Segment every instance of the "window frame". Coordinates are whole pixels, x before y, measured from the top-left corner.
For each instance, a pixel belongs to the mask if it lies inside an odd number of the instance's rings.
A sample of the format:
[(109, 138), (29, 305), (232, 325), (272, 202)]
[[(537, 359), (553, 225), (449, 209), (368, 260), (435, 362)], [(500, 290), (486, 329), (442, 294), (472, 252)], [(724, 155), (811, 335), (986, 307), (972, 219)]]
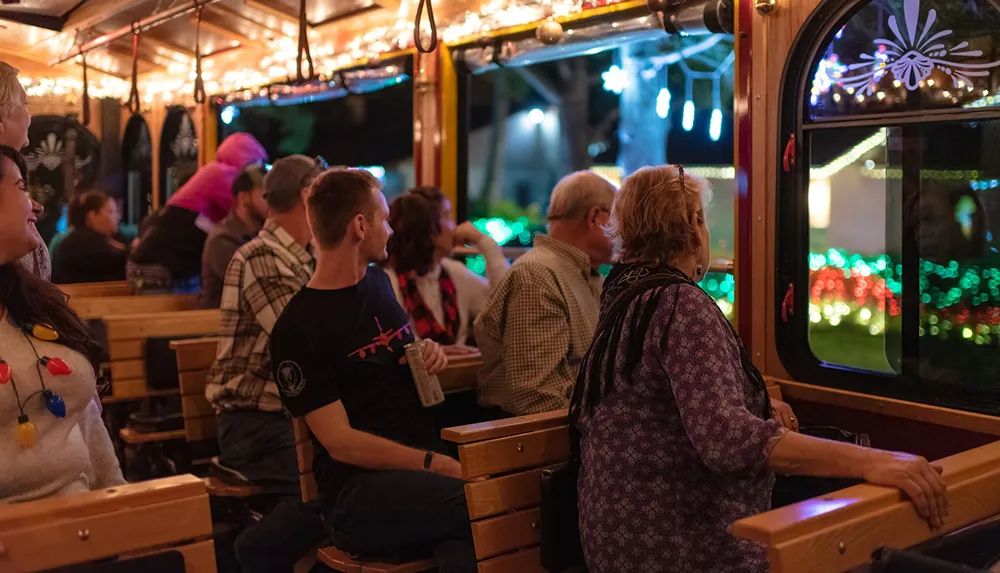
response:
[[(1000, 107), (971, 109), (960, 108), (898, 111), (886, 113), (810, 119), (810, 81), (819, 59), (838, 31), (862, 9), (875, 0), (824, 0), (804, 23), (792, 44), (782, 76), (778, 107), (778, 131), (776, 161), (776, 221), (773, 313), (776, 349), (783, 366), (796, 380), (833, 388), (995, 415), (1000, 411), (989, 405), (998, 403), (998, 394), (924, 380), (914, 370), (912, 359), (917, 356), (919, 341), (919, 273), (915, 271), (919, 257), (915, 247), (903, 241), (902, 263), (903, 267), (901, 373), (881, 373), (821, 362), (813, 353), (809, 340), (809, 214), (808, 197), (811, 161), (810, 137), (814, 132), (859, 127), (886, 128), (902, 127), (902, 163), (905, 179), (919, 174), (923, 158), (914, 161), (907, 150), (920, 149), (923, 126), (962, 121), (1000, 120)], [(795, 137), (793, 148), (797, 159), (787, 173), (784, 169), (784, 155), (791, 136)], [(915, 223), (903, 219), (903, 237), (911, 236)], [(789, 285), (793, 285), (790, 308), (785, 304)]]

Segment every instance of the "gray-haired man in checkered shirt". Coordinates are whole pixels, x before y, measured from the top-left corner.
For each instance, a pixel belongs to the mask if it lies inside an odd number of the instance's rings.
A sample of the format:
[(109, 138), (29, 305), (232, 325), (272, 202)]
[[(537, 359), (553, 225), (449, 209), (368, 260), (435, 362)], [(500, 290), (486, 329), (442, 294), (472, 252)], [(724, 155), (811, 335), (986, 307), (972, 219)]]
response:
[(272, 328), (287, 303), (311, 278), (315, 262), (307, 247), (312, 239), (305, 210), (304, 195), (308, 187), (324, 168), (323, 161), (299, 155), (278, 159), (264, 180), (265, 197), (271, 212), (260, 233), (237, 250), (226, 271), (222, 295), (218, 354), (209, 374), (205, 395), (218, 413), (219, 463), (264, 486), (269, 494), (297, 497), (299, 490), (298, 470), (291, 421), (285, 416), (272, 374), (268, 342)]
[(533, 250), (517, 260), (500, 283), (491, 293), (484, 310), (475, 321), (476, 340), (483, 354), (484, 364), (479, 377), (479, 402), (490, 418), (546, 412), (567, 407), (580, 363), (589, 346), (598, 321), (602, 280), (595, 269), (612, 261), (612, 245), (602, 229), (607, 222), (616, 188), (601, 176), (583, 170), (564, 177), (553, 190), (548, 211), (549, 235), (535, 235)]

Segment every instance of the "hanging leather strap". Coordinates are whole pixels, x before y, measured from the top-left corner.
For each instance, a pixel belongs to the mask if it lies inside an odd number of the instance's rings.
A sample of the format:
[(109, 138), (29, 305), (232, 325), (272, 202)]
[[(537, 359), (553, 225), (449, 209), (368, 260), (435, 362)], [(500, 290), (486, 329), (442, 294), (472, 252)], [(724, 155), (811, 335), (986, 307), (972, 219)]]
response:
[[(435, 19), (431, 0), (419, 0), (415, 18), (414, 37), (414, 43), (417, 50), (422, 53), (431, 53), (436, 49), (437, 43), (437, 32)], [(430, 43), (426, 48), (421, 40), (421, 28), (420, 24), (425, 6), (426, 8), (430, 31)]]
[(137, 22), (132, 22), (133, 44), (132, 79), (130, 94), (126, 106), (133, 115), (139, 115), (141, 111), (141, 102), (138, 87), (138, 65), (139, 53), (140, 29)]
[(81, 51), (80, 53), (83, 72), (82, 99), (82, 124), (85, 126), (89, 126), (90, 120), (90, 103), (88, 77), (88, 67), (86, 59), (86, 53)]
[[(308, 37), (308, 23), (306, 7), (306, 0), (300, 0), (299, 19), (299, 32), (298, 47), (296, 61), (296, 77), (299, 82), (311, 81), (315, 77), (312, 59), (309, 46)], [(303, 73), (303, 56), (308, 66), (308, 75)]]
[(206, 100), (206, 96), (202, 74), (202, 56), (200, 48), (200, 30), (204, 5), (199, 2), (196, 13), (196, 29), (195, 52), (195, 68), (194, 91), (194, 102), (197, 104), (203, 104)]

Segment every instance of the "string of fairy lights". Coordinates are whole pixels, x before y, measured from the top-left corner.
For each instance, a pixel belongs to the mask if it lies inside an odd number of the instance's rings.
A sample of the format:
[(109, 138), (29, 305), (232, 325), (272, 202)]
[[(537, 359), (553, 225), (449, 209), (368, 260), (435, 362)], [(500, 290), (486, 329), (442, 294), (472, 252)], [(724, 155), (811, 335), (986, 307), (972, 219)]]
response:
[[(849, 324), (863, 329), (873, 336), (883, 336), (892, 318), (901, 316), (903, 267), (884, 254), (869, 256), (830, 248), (826, 253), (810, 253), (808, 261), (810, 271), (809, 320), (813, 327), (836, 327)], [(925, 260), (920, 263), (920, 335), (946, 340), (955, 338), (979, 345), (1000, 343), (1000, 268), (951, 261), (944, 265)], [(493, 218), (476, 220), (473, 224), (502, 244), (526, 246), (533, 241), (529, 223), (525, 217), (515, 221)], [(732, 319), (735, 301), (735, 283), (732, 274), (709, 273), (701, 284), (728, 318)], [(476, 273), (485, 274), (485, 261), (480, 255), (466, 260), (467, 266)]]

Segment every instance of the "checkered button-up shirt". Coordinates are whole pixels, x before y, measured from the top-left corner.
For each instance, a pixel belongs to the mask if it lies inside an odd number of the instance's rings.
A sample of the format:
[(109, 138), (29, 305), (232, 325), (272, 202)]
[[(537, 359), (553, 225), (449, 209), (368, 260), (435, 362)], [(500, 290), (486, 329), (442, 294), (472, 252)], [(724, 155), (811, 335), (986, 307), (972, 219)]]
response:
[(273, 379), (269, 351), (269, 337), (274, 324), (287, 303), (311, 278), (314, 268), (314, 259), (304, 247), (295, 241), (291, 235), (272, 220), (268, 220), (259, 235), (238, 249), (226, 271), (221, 302), (220, 342), (216, 360), (210, 371), (205, 396), (216, 410), (249, 409), (278, 412), (283, 408)]
[(485, 308), (475, 321), (476, 340), (483, 354), (484, 364), (479, 376), (479, 403), (485, 406), (499, 406), (509, 414), (520, 415), (545, 412), (568, 407), (570, 398), (580, 364), (590, 345), (598, 320), (603, 278), (593, 272), (588, 255), (572, 246), (543, 235), (535, 235), (535, 248), (516, 261), (490, 296)]

